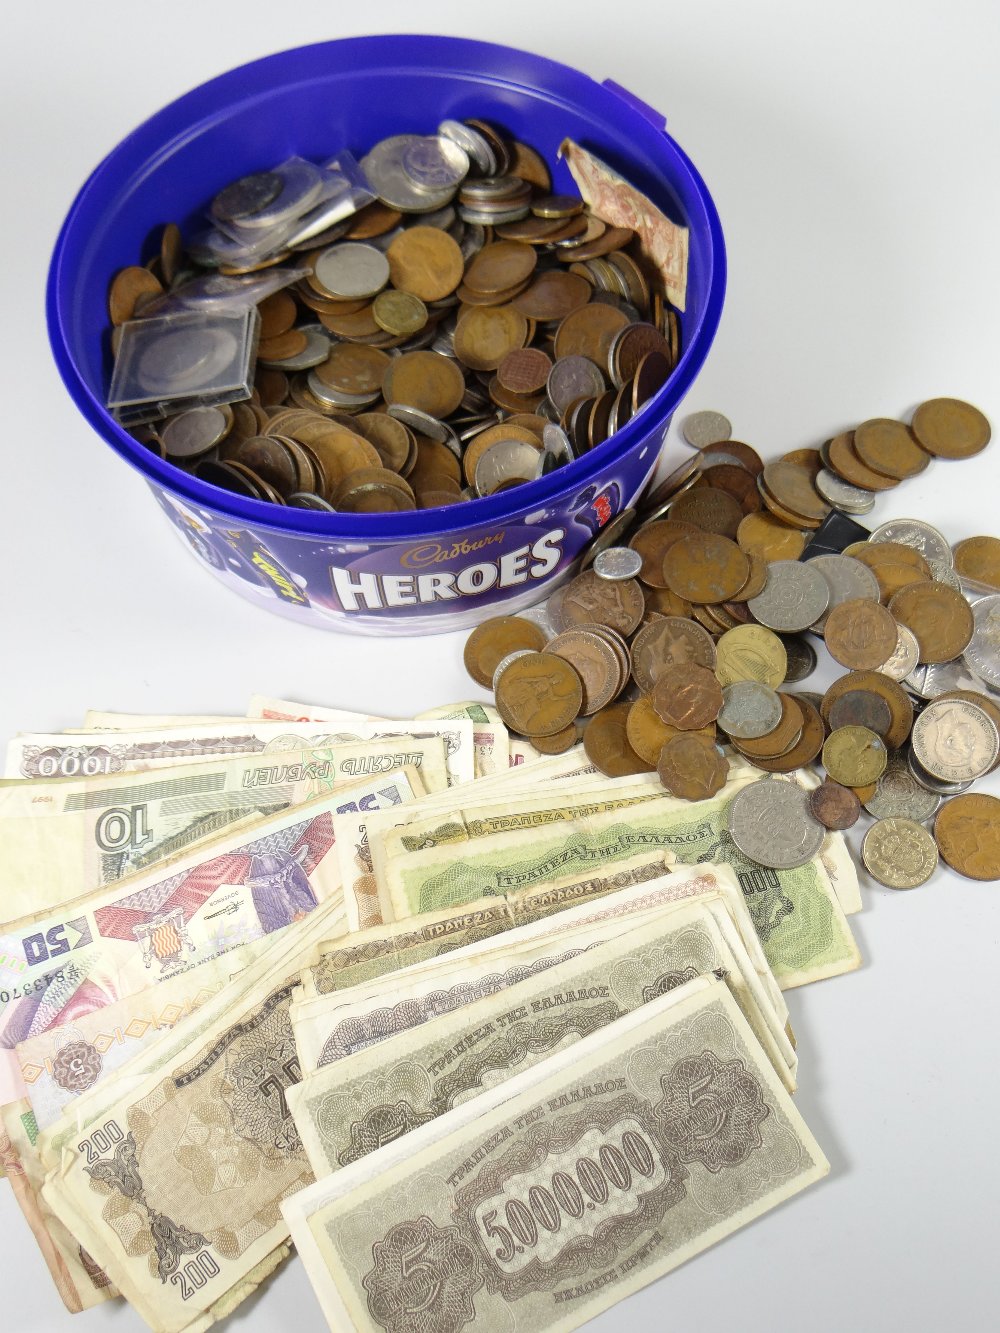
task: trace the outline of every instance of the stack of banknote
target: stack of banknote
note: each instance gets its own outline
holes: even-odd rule
[[[792,1103],[798,1064],[784,991],[860,965],[847,916],[860,907],[857,879],[841,834],[830,834],[812,862],[781,872],[746,860],[725,829],[728,801],[762,774],[737,763],[719,796],[693,804],[666,796],[654,777],[605,778],[578,749],[547,758],[507,732],[490,705],[460,702],[402,722],[256,696],[244,717],[88,714],[80,730],[15,737],[0,787],[0,1161],[65,1304],[72,1312],[123,1295],[156,1330],[202,1329],[234,1310],[294,1248],[299,1250],[331,1328],[454,1333],[461,1329],[573,1328],[825,1174],[828,1164]]]

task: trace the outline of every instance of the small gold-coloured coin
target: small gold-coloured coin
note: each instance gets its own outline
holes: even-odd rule
[[[854,787],[875,782],[885,769],[887,758],[886,746],[882,739],[867,728],[858,726],[846,726],[832,731],[822,747],[822,762],[831,778],[843,785]]]
[[[854,450],[863,463],[877,473],[900,480],[917,475],[927,467],[930,461],[930,454],[921,447],[906,424],[891,419],[877,418],[861,423],[854,432]]]
[[[514,731],[529,737],[551,735],[563,730],[576,720],[582,705],[583,691],[579,676],[566,660],[556,655],[542,651],[529,653],[515,659],[502,673],[496,687],[496,706],[505,724]]]
[[[601,772],[610,777],[617,777],[653,771],[654,764],[648,763],[634,750],[629,742],[626,729],[630,705],[621,702],[605,708],[591,718],[586,727],[583,740],[586,755]]]
[[[990,795],[969,793],[956,796],[942,805],[935,818],[934,836],[942,857],[950,867],[966,877],[978,880],[1000,880],[1000,799]]]
[[[668,666],[661,670],[653,687],[651,698],[655,709],[662,721],[681,730],[699,730],[716,721],[723,704],[722,690],[713,670],[693,664],[679,666]]]
[[[1000,589],[1000,539],[989,536],[978,536],[965,539],[954,546],[954,568],[958,574],[995,588]]]
[[[682,538],[668,548],[663,563],[663,576],[669,589],[692,603],[720,603],[726,601],[745,584],[750,572],[750,562],[742,550],[732,540],[710,533],[696,533]]]
[[[546,635],[535,622],[515,616],[499,616],[484,621],[473,630],[465,644],[463,659],[467,671],[476,682],[491,690],[495,670],[500,661],[509,654],[521,649],[539,652],[546,646]]]
[[[852,669],[874,669],[886,660],[895,649],[898,636],[896,622],[892,614],[878,602],[864,598],[855,598],[838,604],[827,616],[824,629],[826,646],[835,660]]]
[[[766,627],[751,624],[730,629],[719,639],[716,648],[716,674],[721,684],[726,687],[738,681],[755,680],[776,688],[784,682],[787,669],[787,653],[781,639]]]
[[[441,300],[453,293],[462,281],[465,268],[462,252],[456,241],[446,232],[436,227],[418,225],[405,228],[393,239],[386,252],[389,263],[390,281],[397,290],[414,295],[424,302]]]
[[[664,787],[675,797],[694,801],[707,799],[719,792],[725,784],[730,765],[718,747],[712,740],[697,732],[682,732],[669,739],[662,747],[657,763],[657,772]]]
[[[399,291],[394,288],[387,288],[378,294],[373,301],[371,309],[372,317],[381,329],[396,337],[407,337],[418,332],[425,327],[428,321],[427,307],[419,297],[409,292]]]
[[[910,819],[899,817],[891,817],[878,820],[869,828],[862,842],[861,853],[863,864],[873,878],[886,887],[903,890],[917,887],[928,881],[938,865],[938,849],[932,836],[922,824]]]
[[[465,393],[465,381],[461,371],[449,358],[435,352],[422,350],[402,354],[392,361],[384,376],[381,389],[386,403],[410,406],[439,419],[444,419],[457,409]]]
[[[941,663],[951,661],[962,653],[971,641],[975,627],[972,609],[961,593],[940,582],[930,581],[905,586],[894,595],[888,607],[897,621],[910,629],[917,640],[920,663]]]
[[[757,554],[767,561],[798,559],[806,545],[805,533],[785,523],[769,512],[749,513],[741,520],[736,537],[738,545],[746,552]]]
[[[915,410],[911,424],[911,429],[920,446],[934,456],[951,459],[969,458],[980,452],[989,442],[991,434],[989,421],[977,408],[958,399],[939,398],[924,402]]]
[[[149,299],[162,293],[163,288],[156,276],[141,266],[129,266],[119,271],[113,279],[109,292],[109,311],[112,324],[118,326],[130,320],[143,298]]]

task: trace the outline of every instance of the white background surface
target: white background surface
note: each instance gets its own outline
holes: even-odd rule
[[[198,3],[50,3],[4,7],[2,185],[4,467],[0,489],[5,687],[0,694],[0,733],[77,725],[85,708],[238,713],[252,690],[400,716],[477,693],[462,672],[460,635],[378,643],[294,626],[241,601],[185,555],[142,484],[84,425],[55,374],[43,327],[43,287],[50,248],[73,194],[97,160],[139,121],[188,88],[228,67],[290,45],[369,31],[434,31],[517,44],[623,84],[668,115],[668,126],[702,171],[722,213],[732,275],[720,335],[685,408],[718,407],[765,457],[823,439],[872,415],[907,415],[921,398],[952,394],[977,403],[999,423],[1000,180],[999,11],[989,0],[688,3],[464,4]],[[900,895],[864,882],[865,912],[851,919],[866,961],[862,971],[790,994],[801,1059],[800,1107],[833,1163],[830,1179],[594,1322],[595,1330],[840,1329],[921,1330],[989,1324],[995,1319],[998,1077],[995,963],[1000,923],[1000,885],[976,885],[943,872],[926,888]],[[999,529],[1000,444],[970,463],[938,464],[878,502],[872,521],[905,514],[935,521],[951,540]],[[54,1330],[70,1325],[15,1204],[0,1183],[4,1330]],[[324,1327],[301,1267],[295,1260],[232,1321],[247,1333]],[[108,1304],[82,1317],[95,1333],[142,1327],[131,1310]]]

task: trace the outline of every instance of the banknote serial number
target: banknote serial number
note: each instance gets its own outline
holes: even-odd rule
[[[40,976],[29,982],[6,989],[0,989],[0,1004],[6,1004],[44,991],[52,982],[65,980],[65,973],[60,969]]]

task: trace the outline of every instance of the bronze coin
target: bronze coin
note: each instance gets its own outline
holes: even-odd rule
[[[792,462],[781,461],[765,465],[760,479],[765,489],[781,507],[804,520],[819,523],[830,511],[830,507],[816,491],[809,469]]]
[[[260,339],[265,340],[287,332],[294,325],[297,315],[297,307],[294,299],[286,288],[273,293],[262,301],[257,307],[261,318],[260,329]]]
[[[769,512],[747,514],[740,522],[736,536],[738,544],[742,550],[757,554],[767,561],[790,559],[798,559],[806,545],[806,537],[802,531],[787,524]]]
[[[583,277],[561,270],[549,270],[537,276],[526,288],[513,298],[511,305],[528,318],[543,322],[560,321],[571,313],[587,304],[593,291],[591,286]]]
[[[745,513],[739,501],[725,491],[707,485],[690,489],[676,499],[670,510],[670,517],[676,521],[689,523],[704,531],[734,540]]]
[[[772,760],[788,754],[802,739],[806,718],[805,707],[792,695],[779,691],[782,708],[781,718],[775,728],[761,737],[751,738],[730,739],[734,747],[755,763],[761,760]]]
[[[344,394],[361,396],[379,391],[386,371],[392,364],[392,360],[387,353],[377,348],[349,342],[339,342],[332,346],[326,360],[314,368],[317,378],[324,384]]]
[[[631,382],[631,416],[637,412],[663,387],[671,373],[672,365],[658,350],[648,351],[640,362],[633,378],[624,382],[621,391],[626,392]],[[623,423],[619,421],[619,428]]]
[[[708,799],[724,788],[730,765],[716,743],[697,732],[678,733],[665,743],[658,758],[657,773],[664,787],[675,797],[694,801]]]
[[[829,779],[827,779],[809,793],[809,807],[813,817],[830,830],[842,831],[853,826],[857,821],[861,812],[862,804],[853,790]]]
[[[618,387],[636,375],[640,365],[650,352],[659,352],[670,367],[670,352],[669,343],[657,329],[648,323],[633,323],[625,326],[615,338],[612,345],[609,360],[609,371],[613,381]]]
[[[756,478],[762,473],[764,464],[759,454],[750,446],[742,442],[733,440],[726,440],[713,443],[702,447],[700,451],[707,461],[714,455],[719,454],[729,459],[734,459]]]
[[[965,539],[954,546],[954,569],[960,575],[994,588],[1000,589],[1000,539],[989,536],[978,536]]]
[[[379,201],[374,201],[358,211],[351,220],[351,226],[345,234],[345,240],[365,240],[386,234],[401,223],[403,214],[399,211],[391,208]]]
[[[458,244],[447,232],[436,227],[415,225],[406,228],[395,236],[385,253],[389,263],[390,281],[396,289],[412,294],[425,302],[439,301],[453,293],[462,281],[465,269],[463,254]]]
[[[987,446],[991,436],[990,425],[986,417],[972,405],[957,399],[939,398],[924,402],[915,411],[910,425],[914,436],[921,447],[934,456],[951,459],[971,458]]]
[[[655,618],[663,616],[675,616],[690,619],[692,611],[691,604],[668,589],[645,586],[642,590],[646,609],[642,624],[648,624]]]
[[[454,351],[458,360],[471,369],[478,371],[492,371],[497,369],[511,352],[526,345],[529,331],[527,317],[512,307],[480,307],[469,310],[460,318],[454,334]]]
[[[505,724],[512,730],[528,737],[552,735],[563,730],[577,718],[582,704],[583,692],[579,676],[564,658],[543,651],[528,653],[515,659],[500,676],[495,693],[496,706]]]
[[[591,241],[558,254],[559,259],[567,263],[584,261],[603,256],[622,248],[634,239],[635,233],[629,229],[608,225],[604,231]]]
[[[554,755],[563,753],[570,749],[578,742],[580,735],[578,724],[574,722],[562,730],[549,736],[534,735],[531,739],[531,744],[539,753],[547,755]]]
[[[523,395],[538,393],[544,389],[553,364],[549,356],[538,347],[515,348],[508,352],[498,369],[497,378],[503,387],[511,392]]]
[[[854,431],[848,431],[836,436],[825,446],[830,467],[839,476],[848,483],[869,491],[879,491],[890,490],[899,484],[898,480],[883,475],[867,467],[859,458],[854,448]]]
[[[956,796],[942,805],[936,816],[933,831],[941,856],[950,867],[966,877],[978,880],[1000,880],[1000,800],[994,796],[970,793]]]
[[[347,313],[327,314],[322,312],[319,317],[322,325],[340,338],[354,339],[385,334],[373,316],[371,302],[367,302],[361,309]]]
[[[557,359],[573,355],[584,356],[599,366],[606,366],[609,350],[615,334],[629,323],[628,316],[615,307],[596,303],[589,303],[566,316],[561,322],[556,332],[554,348]]]
[[[484,621],[473,630],[465,644],[463,659],[466,670],[479,685],[492,690],[493,675],[499,662],[510,653],[522,649],[538,652],[545,647],[546,637],[541,628],[533,622],[516,616],[499,616]]]
[[[228,461],[241,463],[283,495],[289,494],[297,490],[299,475],[294,456],[287,445],[277,438],[259,436],[244,440],[238,443]]]
[[[636,753],[629,742],[626,729],[630,705],[623,703],[606,707],[591,718],[586,727],[583,739],[585,753],[592,763],[606,776],[617,777],[649,772],[654,768]]]
[[[447,357],[435,352],[422,350],[403,354],[392,360],[385,373],[382,385],[383,397],[388,405],[401,404],[415,408],[439,419],[446,418],[459,407],[465,393],[465,380],[460,368]]]
[[[545,651],[562,657],[569,662],[581,680],[583,699],[580,716],[590,716],[611,702],[623,684],[619,660],[612,646],[598,634],[580,628],[564,631],[548,642]]]
[[[663,561],[663,575],[668,588],[677,595],[693,603],[719,603],[729,600],[746,582],[750,572],[750,560],[736,544],[724,537],[709,533],[696,533],[682,538],[668,549]]]
[[[131,319],[142,297],[151,298],[163,292],[162,284],[152,273],[140,266],[129,266],[117,272],[110,286],[108,299],[111,324],[117,327]]]
[[[672,737],[681,733],[679,729],[663,722],[659,717],[648,695],[643,695],[629,706],[626,728],[627,738],[637,754],[651,766],[656,766],[663,745]],[[715,742],[716,728],[714,723],[694,733],[682,733],[702,735]]]
[[[485,245],[472,259],[465,271],[464,284],[475,291],[483,293],[500,293],[527,280],[535,269],[538,259],[537,252],[529,245],[521,242],[501,240]]]
[[[640,623],[645,607],[641,589],[636,580],[609,580],[601,578],[588,568],[563,589],[559,610],[562,630],[586,624],[605,625],[625,636],[630,635]]]
[[[750,571],[747,581],[732,598],[732,602],[744,603],[763,592],[766,586],[768,578],[768,562],[755,552],[749,552],[748,557],[750,564]]]
[[[855,429],[853,443],[855,453],[863,463],[877,473],[900,480],[917,475],[927,467],[931,456],[919,444],[908,427],[904,423],[890,419],[876,418],[862,423]]]
[[[281,371],[276,369],[258,366],[255,375],[255,383],[263,403],[269,405],[281,404],[287,397],[289,390],[289,381],[286,375]]]
[[[803,467],[809,472],[813,481],[823,466],[820,450],[806,447],[790,451],[782,455],[778,461]]]
[[[888,704],[892,713],[892,724],[884,739],[889,748],[899,748],[909,736],[913,721],[913,705],[907,692],[896,682],[877,671],[852,671],[833,682],[823,697],[820,710],[825,721],[829,723],[831,709],[838,698],[844,693],[851,690],[870,690],[881,695]]]
[[[790,747],[779,756],[771,757],[758,755],[752,759],[753,764],[766,772],[779,773],[790,773],[812,762],[821,751],[826,737],[826,732],[820,715],[810,700],[798,693],[793,699],[802,717],[802,727],[798,737]]]
[[[852,669],[873,669],[885,662],[895,649],[898,633],[895,618],[881,604],[866,598],[854,598],[836,605],[827,615],[824,630],[824,638],[828,650],[835,660]]]
[[[673,543],[698,531],[695,525],[667,519],[646,523],[634,533],[628,545],[642,557],[643,565],[637,577],[648,586],[662,588],[666,586],[663,574],[664,555]]]
[[[308,336],[299,329],[292,328],[269,339],[261,338],[258,343],[257,354],[260,361],[269,362],[279,362],[291,359],[301,354],[308,346]]]
[[[722,689],[713,671],[705,667],[690,664],[682,666],[667,666],[659,673],[651,695],[654,708],[662,721],[681,730],[698,730],[716,721],[723,704]]]
[[[728,493],[739,503],[743,514],[758,512],[762,508],[762,503],[754,475],[741,465],[733,464],[718,464],[708,468],[696,482],[694,489],[706,486]]]
[[[519,141],[507,139],[506,144],[510,157],[507,173],[533,185],[544,193],[548,193],[551,188],[551,178],[549,169],[543,157],[534,148]]]
[[[776,517],[786,524],[803,529],[816,530],[820,525],[820,520],[804,518],[800,515],[789,510],[778,502],[765,485],[762,476],[757,479],[758,492],[765,508]]]
[[[395,473],[383,468],[373,468],[351,473],[330,496],[335,509],[353,513],[405,512],[415,510],[416,504],[414,493],[407,483]]]
[[[909,628],[917,639],[920,663],[941,663],[951,661],[962,653],[971,641],[975,626],[972,609],[961,593],[943,583],[930,581],[906,585],[891,598],[889,609],[896,620]]]
[[[361,413],[355,420],[357,431],[374,446],[385,466],[405,476],[416,460],[416,446],[414,438],[407,426],[383,412]]]
[[[632,643],[632,675],[641,690],[650,692],[663,670],[669,667],[681,667],[694,664],[714,671],[716,656],[715,646],[710,635],[692,620],[673,616],[665,616],[657,619],[637,632]]]
[[[829,711],[830,728],[835,729],[845,726],[864,726],[884,739],[892,726],[892,712],[886,699],[872,690],[847,690],[833,702]]]
[[[461,482],[462,478],[461,465],[455,455],[444,443],[421,436],[416,436],[416,459],[412,467],[407,473],[407,478],[413,486],[423,479],[443,472],[454,481]]]

